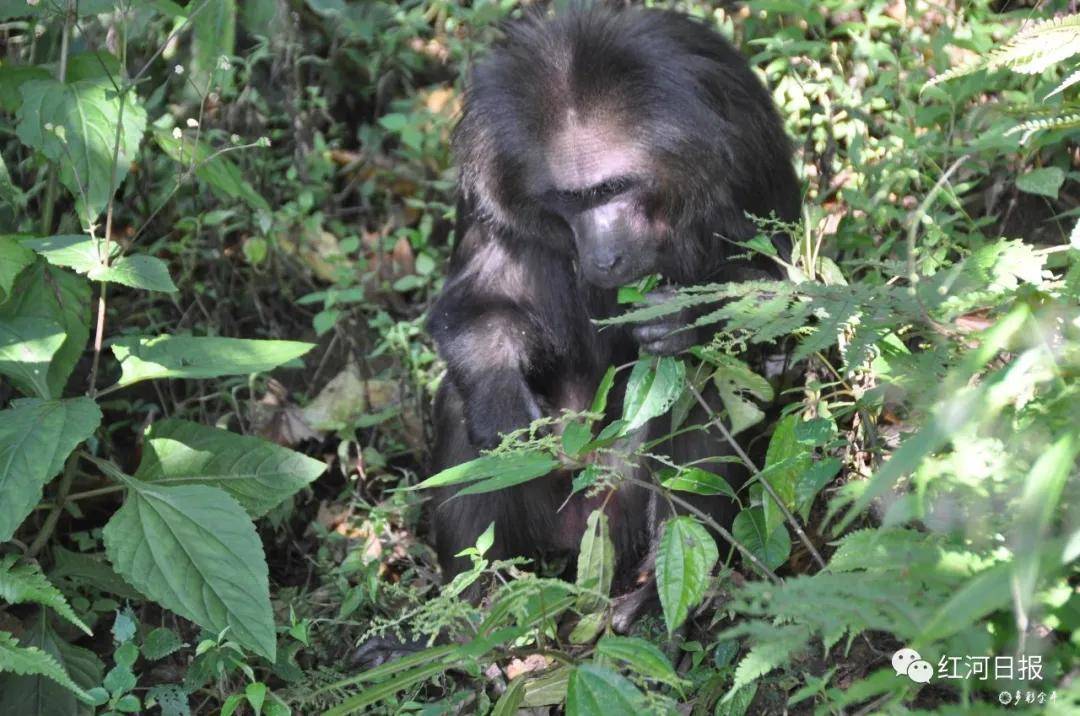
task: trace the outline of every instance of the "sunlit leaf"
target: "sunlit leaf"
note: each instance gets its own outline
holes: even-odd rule
[[[665,621],[670,634],[685,621],[691,608],[698,604],[704,596],[711,572],[719,556],[716,544],[706,529],[692,517],[683,516],[670,519],[665,525],[656,558],[656,570],[657,584]]]
[[[165,335],[153,337],[125,337],[112,342],[111,349],[121,365],[122,374],[117,386],[125,386],[144,380],[162,378],[205,378],[266,372],[300,357],[313,348],[313,344],[293,341],[240,339],[212,337],[174,336]]]

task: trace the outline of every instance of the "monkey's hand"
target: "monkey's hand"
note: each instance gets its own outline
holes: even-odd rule
[[[529,387],[521,372],[499,370],[479,381],[463,396],[466,425],[470,441],[477,449],[491,449],[499,445],[503,435],[528,426],[535,420],[543,416],[543,411],[537,397]]]
[[[683,308],[676,312],[670,313],[652,320],[636,324],[631,332],[642,350],[652,355],[665,356],[673,355],[697,344],[699,331],[691,325],[696,317],[691,308]],[[647,305],[658,305],[673,300],[677,294],[674,288],[666,287],[652,291],[646,295]]]

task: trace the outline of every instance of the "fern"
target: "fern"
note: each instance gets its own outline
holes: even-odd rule
[[[1009,42],[976,61],[953,68],[931,79],[924,87],[929,87],[983,70],[1007,68],[1014,72],[1024,74],[1038,74],[1057,63],[1080,53],[1080,13],[1037,22],[1018,31]]]
[[[36,603],[50,608],[87,634],[92,636],[92,631],[83,621],[79,619],[60,591],[50,583],[37,565],[30,564],[16,565],[16,555],[11,555],[0,560],[0,598],[12,604],[27,603]]]
[[[0,631],[0,672],[10,672],[20,675],[42,675],[52,680],[75,693],[80,699],[89,702],[90,698],[71,678],[55,658],[37,647],[21,647],[12,634],[5,631]]]

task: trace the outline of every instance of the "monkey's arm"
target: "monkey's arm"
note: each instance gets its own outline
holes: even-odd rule
[[[476,448],[489,449],[499,444],[501,435],[527,426],[543,414],[539,401],[529,386],[527,376],[551,349],[546,347],[545,330],[529,290],[536,267],[515,257],[485,226],[474,224],[465,233],[455,251],[450,274],[442,294],[433,306],[428,326],[448,367],[448,376],[463,399],[466,426],[470,440]]]

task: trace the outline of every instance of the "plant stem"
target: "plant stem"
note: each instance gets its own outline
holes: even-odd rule
[[[55,505],[46,517],[45,521],[29,548],[27,554],[31,557],[36,556],[47,543],[54,531],[66,503],[68,494],[77,471],[78,453],[74,451],[67,459],[62,477],[58,486]]]
[[[56,162],[51,164],[42,211],[42,218],[41,229],[42,235],[48,235],[52,233],[55,206],[58,196],[58,177],[60,169]],[[62,83],[66,82],[66,70],[69,51],[71,29],[75,15],[76,0],[68,0],[61,32],[61,45],[57,76],[58,81]]]
[[[712,423],[719,431],[753,475],[759,478],[759,482],[780,510],[820,569],[825,569],[826,565],[822,557],[792,513],[784,504],[768,480],[760,479],[761,472],[729,432],[727,428],[693,385],[687,385],[697,401],[708,414]]]

